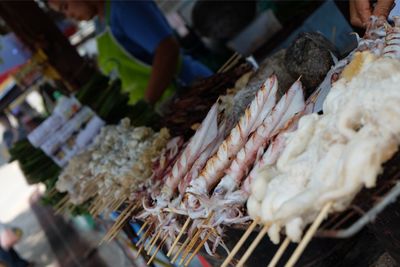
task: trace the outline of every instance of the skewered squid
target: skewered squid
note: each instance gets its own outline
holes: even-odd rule
[[[313,220],[324,205],[329,202],[333,202],[332,210],[341,211],[347,207],[355,195],[363,186],[370,187],[375,185],[376,178],[381,169],[381,165],[395,153],[400,142],[400,107],[396,104],[400,99],[400,92],[397,85],[400,80],[400,61],[387,58],[378,58],[363,64],[359,73],[350,80],[342,79],[335,83],[324,104],[324,114],[320,116],[316,114],[307,115],[300,119],[299,126],[297,130],[289,135],[286,146],[275,165],[270,166],[259,173],[257,180],[262,179],[254,184],[251,197],[248,202],[249,212],[253,218],[260,217],[264,223],[273,223],[268,233],[273,242],[279,242],[280,228],[285,227],[287,236],[294,241],[299,241],[305,225]]]
[[[249,135],[258,128],[258,126],[262,124],[265,117],[271,110],[276,102],[277,80],[276,76],[271,76],[263,85],[261,89],[257,93],[255,98],[251,103],[248,109],[246,109],[245,113],[240,119],[238,124],[231,131],[229,135],[219,147],[216,153],[207,161],[206,165],[198,177],[191,182],[189,187],[186,192],[193,194],[189,196],[189,205],[196,206],[197,200],[193,195],[207,195],[213,185],[215,185],[223,175],[225,170],[229,165],[233,157],[244,145],[247,140]]]

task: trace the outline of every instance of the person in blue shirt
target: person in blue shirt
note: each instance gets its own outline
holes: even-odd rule
[[[212,75],[212,71],[205,66],[191,58],[189,55],[183,55],[180,50],[180,46],[174,36],[173,31],[167,22],[163,15],[154,2],[149,0],[143,1],[90,1],[68,0],[49,0],[49,6],[57,11],[64,13],[68,17],[79,21],[86,20],[90,20],[97,16],[105,20],[110,29],[112,37],[132,58],[137,64],[150,67],[149,79],[143,93],[143,99],[149,103],[153,104],[159,100],[164,92],[174,79],[178,84],[185,85],[190,85],[194,80]]]

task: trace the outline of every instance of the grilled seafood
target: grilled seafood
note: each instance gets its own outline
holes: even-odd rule
[[[333,202],[332,211],[340,211],[346,208],[359,190],[364,186],[371,187],[375,185],[376,178],[381,170],[381,165],[395,153],[400,142],[400,110],[396,104],[400,99],[400,93],[397,84],[400,79],[400,61],[383,57],[363,65],[361,71],[350,80],[342,79],[335,83],[324,104],[324,115],[313,114],[301,117],[297,131],[289,134],[286,146],[275,165],[269,167],[260,172],[257,179],[265,180],[256,182],[257,186],[252,188],[252,196],[248,202],[249,213],[254,217],[259,217],[266,223],[273,223],[269,231],[269,236],[273,242],[278,242],[281,228],[285,227],[287,236],[294,241],[299,241],[304,226],[313,220],[324,205],[329,202]]]

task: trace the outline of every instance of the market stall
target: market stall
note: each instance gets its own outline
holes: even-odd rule
[[[124,234],[123,241],[142,263],[187,266],[200,255],[213,266],[264,266],[332,266],[332,257],[344,254],[354,239],[366,226],[395,232],[382,238],[385,250],[398,259],[398,246],[388,248],[399,239],[394,229],[399,216],[390,216],[388,206],[395,201],[400,193],[398,182],[398,150],[400,131],[399,97],[400,65],[399,45],[400,21],[396,18],[393,23],[373,17],[365,36],[357,38],[357,46],[343,58],[328,39],[317,33],[302,34],[258,63],[253,58],[234,53],[217,73],[175,93],[170,99],[155,107],[141,101],[131,104],[118,79],[110,79],[94,71],[89,78],[81,73],[76,75],[54,62],[49,49],[38,51],[50,77],[65,82],[64,95],[56,94],[57,101],[53,110],[26,138],[16,143],[10,151],[13,159],[17,160],[29,183],[44,183],[47,189],[42,198],[60,214],[89,214],[108,226],[102,242],[108,242]],[[261,50],[272,52],[273,41]],[[89,67],[83,63],[80,68],[89,72]],[[2,10],[10,16],[11,12],[8,6]],[[376,217],[379,223],[371,224]]]
[[[59,208],[69,210],[72,204],[82,204],[89,199],[93,200],[88,209],[94,215],[120,209],[121,213],[104,240],[110,240],[132,219],[142,221],[144,226],[136,233],[141,237],[136,244],[140,253],[146,251],[149,255],[148,265],[152,262],[160,249],[166,244],[172,262],[189,265],[194,256],[205,246],[206,251],[212,255],[220,253],[219,246],[230,252],[224,266],[231,260],[250,233],[261,223],[265,224],[249,248],[237,264],[242,266],[267,232],[273,242],[279,243],[281,228],[285,227],[287,237],[277,252],[271,264],[275,266],[290,241],[301,242],[288,264],[294,264],[315,230],[328,212],[343,212],[363,186],[374,187],[381,165],[392,157],[396,150],[393,128],[386,134],[384,125],[396,125],[396,117],[381,114],[378,128],[367,127],[379,122],[371,115],[396,111],[381,109],[388,100],[395,101],[396,84],[392,79],[398,58],[392,44],[380,46],[392,38],[390,34],[374,39],[362,39],[357,49],[331,69],[319,88],[305,100],[300,80],[295,81],[288,90],[280,89],[277,76],[273,75],[260,82],[257,73],[247,74],[238,80],[235,86],[213,104],[190,139],[172,137],[161,130],[153,133],[149,128],[131,128],[126,120],[118,126],[103,130],[90,150],[73,159],[57,181],[56,189],[69,193],[60,202]],[[243,238],[233,250],[226,245],[226,231],[231,227],[247,228]],[[323,115],[317,115],[319,101],[325,90],[331,90],[324,102]],[[346,153],[355,160],[355,165],[342,165],[340,153]],[[379,88],[379,93],[387,89],[389,99],[377,101],[373,88]],[[395,187],[380,205],[381,209],[398,194]],[[327,225],[350,222],[350,215],[339,215],[347,218],[343,221],[336,216]],[[380,75],[392,72],[384,88],[379,87],[385,80],[385,76],[378,79],[373,75]],[[367,114],[349,111],[368,104]],[[326,231],[320,235],[340,237],[341,231]],[[302,232],[306,225],[315,221],[303,239]],[[332,169],[344,168],[342,177]],[[353,145],[368,145],[363,149],[353,149]],[[367,76],[370,80],[368,89],[363,86]],[[131,134],[132,141],[122,134],[127,131]],[[376,214],[378,208],[372,210],[367,219]],[[341,150],[335,151],[335,142],[339,142]],[[357,135],[366,133],[367,142]],[[349,148],[354,154],[346,152],[347,141]],[[373,129],[380,129],[377,133],[369,132]],[[335,158],[342,167],[336,167]],[[331,81],[336,81],[331,89]],[[344,162],[352,163],[350,158]],[[322,159],[313,159],[319,155]],[[299,180],[302,174],[305,180]],[[379,27],[372,32],[379,32]],[[252,84],[257,81],[257,88]]]

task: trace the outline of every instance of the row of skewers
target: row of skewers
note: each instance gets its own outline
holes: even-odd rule
[[[177,137],[169,140],[160,154],[153,162],[151,176],[142,181],[136,190],[131,191],[128,200],[117,203],[113,207],[127,203],[114,226],[106,236],[105,240],[111,239],[131,217],[145,222],[138,233],[141,237],[137,243],[138,255],[145,250],[150,256],[148,263],[152,262],[161,248],[166,244],[169,249],[167,255],[174,262],[188,266],[195,255],[204,247],[213,256],[220,245],[229,254],[222,266],[229,264],[252,231],[260,225],[264,225],[255,240],[237,264],[242,267],[263,237],[268,234],[273,242],[279,243],[283,228],[287,237],[268,266],[275,266],[291,241],[300,242],[286,266],[294,265],[324,218],[330,213],[344,210],[363,186],[372,187],[383,163],[396,152],[400,134],[400,114],[395,103],[399,98],[400,91],[395,88],[400,78],[399,52],[400,36],[398,19],[394,27],[375,19],[365,39],[360,39],[358,48],[346,58],[336,64],[328,74],[324,85],[331,87],[331,81],[336,81],[324,103],[323,115],[314,114],[314,105],[323,87],[305,101],[300,80],[295,82],[279,100],[277,99],[278,81],[274,75],[265,81],[237,123],[232,114],[235,94],[228,94],[217,100],[190,140],[184,143],[183,138]],[[223,242],[225,227],[240,226],[248,229],[231,252]],[[303,237],[302,232],[309,223],[313,223]]]
[[[223,174],[224,164],[219,161],[222,158],[225,157],[225,159],[236,155],[237,159],[243,159],[243,153],[241,158],[239,158],[240,154],[236,154],[241,149],[235,150],[235,143],[225,142],[226,140],[232,140],[234,136],[234,133],[229,135],[231,138],[229,137],[223,142],[225,142],[225,147],[231,148],[231,154],[229,152],[227,154],[226,151],[221,150],[217,152],[211,160],[207,161],[206,166],[201,173],[200,176],[195,180],[196,182],[191,182],[185,193],[187,193],[187,199],[186,200],[182,198],[184,203],[184,201],[187,201],[187,204],[180,205],[189,208],[187,209],[187,215],[195,220],[200,218],[204,222],[205,226],[197,227],[206,229],[205,231],[198,230],[197,232],[191,235],[193,238],[188,244],[187,240],[183,243],[183,247],[185,244],[188,246],[186,247],[185,251],[183,252],[183,258],[187,257],[196,242],[196,237],[202,235],[207,236],[208,238],[214,234],[219,232],[216,230],[210,230],[207,232],[207,229],[209,229],[213,224],[209,222],[213,220],[210,219],[216,212],[215,203],[224,203],[220,205],[232,212],[232,207],[226,207],[229,204],[229,202],[225,203],[223,202],[224,199],[220,198],[213,204],[210,205],[210,202],[207,203],[207,200],[213,199],[213,197],[216,195],[218,196],[219,192],[222,192],[222,195],[228,193],[228,197],[231,190],[229,187],[231,186],[235,188],[235,185],[232,185],[229,181],[233,180],[229,180],[233,176],[232,173],[240,173],[240,168],[237,168],[237,162],[235,162],[237,170],[239,170],[239,172],[230,172],[230,170],[234,168],[234,165],[227,172],[229,174],[224,176],[223,179],[220,174],[220,177],[218,177],[218,171],[222,171]],[[343,77],[351,77],[352,75],[356,75],[360,71],[360,62],[364,61],[370,63],[371,61],[368,59],[369,56],[367,55],[366,56],[360,55],[355,57],[354,54],[350,57],[355,59],[351,65],[343,71]],[[387,156],[380,159],[380,161],[376,162],[375,166],[376,170],[379,170],[382,163],[390,157],[398,147],[392,143],[392,146],[388,148],[386,147],[381,148],[382,151],[386,151],[384,154]],[[393,57],[395,55],[395,51],[394,52],[388,49],[390,49],[391,44],[382,47],[384,49],[380,53],[386,57]],[[158,213],[162,210],[172,211],[180,215],[186,215],[184,212],[178,210],[178,209],[170,204],[168,205],[169,206],[163,209],[162,208],[157,210]],[[216,162],[221,164],[223,167],[219,170],[216,167],[212,168],[212,171],[207,173],[207,164],[212,164],[210,162],[213,162],[214,159],[214,164]],[[332,203],[330,205],[324,206],[323,210],[324,214],[317,217],[318,218],[317,223],[321,221],[329,210],[331,205],[334,205]],[[157,199],[157,203],[176,203],[176,201],[170,201],[164,199],[169,197],[168,194]],[[276,138],[275,147],[279,147],[279,139],[284,139],[284,134],[281,136],[278,135],[280,138]],[[261,240],[261,236],[265,235],[268,228],[264,228],[265,230],[260,233],[261,235],[260,237],[255,240],[258,241]],[[271,155],[274,147],[273,145],[270,145],[268,153],[264,155]],[[265,156],[264,160],[270,158],[272,162],[269,162],[269,165],[273,165],[274,157]],[[297,115],[297,118],[292,118],[294,122],[300,117],[300,115],[305,115],[300,113],[298,110],[295,114]],[[206,190],[210,190],[214,189],[213,193],[211,194],[211,198],[204,199],[204,197],[207,197],[209,191]],[[157,241],[157,236],[159,232],[153,236],[152,241],[153,243]],[[377,172],[370,172],[370,177],[377,177]],[[215,185],[217,182],[213,181],[213,178],[218,181],[219,178],[222,178],[220,184]],[[187,228],[188,220],[186,220],[183,226],[182,229]],[[301,234],[299,235],[299,231],[294,231],[298,233],[294,234],[297,235],[296,241],[300,241],[298,239]],[[336,68],[336,70],[341,68],[342,71],[344,65],[340,65],[344,63],[338,64],[339,68]],[[282,248],[288,245],[289,239],[285,240],[284,245]],[[229,200],[231,204],[233,200],[230,197],[224,198]],[[254,229],[254,225],[258,223],[253,223],[252,226],[249,228],[250,230]],[[243,261],[239,262],[239,265],[242,265],[246,258],[246,254]],[[380,85],[382,83],[382,79],[376,79]],[[378,110],[382,107],[382,103],[377,107],[374,107]],[[381,63],[374,62],[372,65],[377,66]],[[350,200],[355,195],[347,195]],[[279,233],[279,230],[272,228],[275,231],[275,237],[276,233]],[[354,114],[351,111],[346,111],[347,114]],[[209,205],[204,209],[204,203],[207,203]],[[376,47],[372,50],[376,54],[377,53]],[[349,108],[354,106],[354,103],[349,104]],[[380,126],[374,125],[374,128],[379,129]],[[364,43],[361,43],[360,48],[366,45]],[[291,127],[290,123],[288,126],[289,132]],[[394,66],[390,67],[391,69],[396,69]],[[307,108],[304,110],[304,113],[307,113]],[[360,186],[356,186],[357,189],[360,190]],[[234,196],[238,197],[241,192]],[[226,213],[219,213],[220,216],[221,214],[226,215]],[[313,216],[310,216],[315,218],[318,213]],[[204,240],[200,243],[202,245],[204,244]],[[396,31],[396,27],[393,28],[393,31]],[[292,124],[292,127],[295,128],[295,124]],[[219,217],[220,220],[223,220],[223,217]],[[178,238],[176,239],[173,245],[176,244],[176,241]],[[300,246],[300,251],[302,246],[304,248],[304,245]],[[378,42],[382,40],[377,38],[376,40],[380,40]],[[363,105],[359,105],[359,107],[363,107]],[[246,185],[246,183],[243,183],[243,186]],[[247,145],[247,147],[251,147],[250,145]],[[184,159],[186,163],[187,158]],[[202,208],[199,208],[199,206],[203,206]],[[251,171],[256,172],[254,169]],[[309,101],[309,103],[312,103],[312,101]],[[220,146],[221,149],[224,146]],[[218,156],[222,156],[219,159]],[[215,164],[215,166],[218,166],[218,164]],[[226,224],[230,224],[225,221]],[[378,103],[373,104],[379,105]],[[375,29],[376,31],[380,29]],[[392,151],[389,153],[387,151]],[[194,251],[197,251],[198,249],[196,249]],[[247,258],[249,253],[247,253]],[[291,261],[293,265],[293,260]],[[362,66],[365,63],[361,64]],[[225,189],[228,188],[225,192]],[[238,217],[235,217],[236,220]],[[194,226],[196,223],[193,223]],[[190,230],[187,232],[190,233]],[[386,116],[381,114],[382,116]],[[283,194],[283,192],[279,192]],[[218,225],[214,223],[214,225]],[[306,244],[304,242],[302,244]],[[382,66],[378,67],[381,68]],[[256,164],[257,167],[258,163]],[[216,174],[215,176],[212,175]],[[178,234],[179,237],[180,233]],[[244,123],[242,125],[245,125]],[[226,163],[228,165],[229,163]],[[371,184],[368,185],[371,186]],[[171,187],[169,187],[169,190]],[[246,197],[243,198],[246,199]],[[210,206],[213,208],[210,208]],[[250,208],[248,210],[251,210]],[[156,231],[153,232],[156,233]],[[252,246],[255,247],[255,245]],[[299,253],[296,254],[299,255]]]
[[[278,86],[276,77],[272,76],[266,81],[237,124],[225,138],[222,130],[225,125],[224,119],[218,121],[217,104],[212,108],[198,130],[177,160],[166,179],[163,187],[158,195],[154,196],[152,200],[144,199],[144,205],[145,211],[137,217],[145,219],[148,228],[144,236],[151,235],[150,244],[146,246],[143,239],[139,240],[138,245],[149,252],[161,236],[164,243],[168,241],[163,239],[169,235],[176,236],[167,255],[175,254],[172,258],[173,263],[182,254],[179,264],[188,265],[195,254],[205,245],[210,254],[214,254],[218,245],[225,246],[222,240],[225,225],[245,224],[250,221],[250,217],[245,214],[244,206],[251,192],[250,185],[254,177],[264,161],[269,161],[270,157],[276,157],[282,147],[282,143],[278,143],[266,150],[268,144],[282,132],[294,128],[300,115],[312,110],[313,101],[305,102],[301,85],[298,80],[276,104],[276,94]],[[185,231],[188,236],[185,242],[174,252],[175,247]],[[177,222],[182,221],[183,216],[188,216],[181,228],[176,228]],[[214,243],[211,249],[207,243],[209,239]],[[195,246],[200,238],[200,243]]]
[[[382,170],[382,164],[392,157],[398,149],[400,133],[399,110],[394,102],[399,100],[400,92],[397,87],[400,72],[399,57],[398,19],[394,27],[374,20],[368,33],[375,33],[375,39],[362,40],[357,50],[368,51],[361,53],[357,51],[345,59],[352,62],[343,69],[340,80],[335,83],[324,102],[323,115],[311,114],[301,118],[297,130],[286,136],[286,147],[281,153],[276,163],[265,167],[252,185],[252,194],[247,203],[248,210],[254,221],[222,266],[226,266],[243,243],[257,223],[261,223],[265,225],[236,266],[242,266],[251,254],[264,235],[268,233],[273,243],[278,243],[282,226],[285,226],[286,237],[268,266],[276,266],[291,241],[300,243],[285,266],[294,266],[319,226],[329,213],[342,211],[348,207],[356,195],[364,186],[368,188],[375,186],[378,175]],[[312,223],[305,235],[301,238],[304,227]],[[339,62],[337,69],[341,68],[343,62]]]

